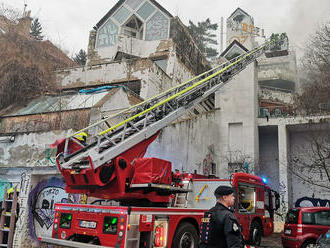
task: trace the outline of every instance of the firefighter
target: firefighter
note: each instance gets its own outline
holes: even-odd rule
[[[7,199],[10,200],[14,200],[14,189],[12,186],[7,192]],[[5,216],[4,223],[4,227],[6,228],[10,228],[10,223],[11,217],[9,216]],[[6,207],[5,211],[7,212],[11,212],[12,206],[12,201],[8,201],[7,203],[6,201]],[[8,243],[8,232],[3,232],[3,243],[6,244]],[[16,210],[15,225],[18,218],[19,212],[19,206],[18,201],[16,206]],[[16,189],[16,193],[18,197],[19,191],[19,189]]]
[[[81,144],[86,145],[87,139],[87,135],[88,137],[87,133],[83,132],[81,132],[77,134],[74,136],[77,140],[79,140]]]
[[[235,201],[234,190],[232,187],[226,186],[219,186],[214,193],[217,201],[216,205],[204,214],[204,217],[201,222],[200,233],[200,248],[243,248],[244,246],[241,232],[241,228],[236,217],[233,211],[229,208],[233,206]]]
[[[183,187],[183,185],[182,181],[183,177],[181,173],[178,169],[175,169],[175,172],[172,177],[172,181],[174,182],[174,187]]]

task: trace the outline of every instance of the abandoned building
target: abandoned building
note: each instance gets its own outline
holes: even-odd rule
[[[82,67],[72,67],[56,71],[57,83],[61,85],[61,93],[57,95],[46,95],[32,101],[27,106],[2,114],[0,124],[0,198],[4,193],[4,188],[17,184],[20,189],[19,201],[20,207],[20,215],[17,222],[14,240],[15,247],[38,247],[37,237],[41,235],[51,236],[54,211],[53,207],[55,202],[84,202],[101,204],[102,200],[96,199],[83,199],[78,195],[68,195],[64,189],[64,183],[55,164],[55,149],[50,148],[50,144],[105,117],[141,102],[197,75],[211,68],[210,64],[196,45],[186,28],[177,17],[173,17],[169,12],[154,0],[119,0],[115,6],[95,25],[89,36],[88,55],[87,65]],[[306,132],[311,132],[309,122],[317,125],[328,116],[308,117],[295,116],[293,109],[293,95],[298,85],[295,52],[290,50],[285,56],[270,58],[263,56],[249,66],[217,92],[190,112],[164,129],[157,139],[149,147],[146,156],[155,157],[171,161],[173,167],[188,172],[196,171],[201,174],[228,177],[235,171],[244,171],[268,177],[270,186],[281,193],[283,201],[282,212],[302,198],[318,194],[319,198],[328,198],[316,187],[302,190],[303,185],[291,175],[288,169],[289,155]],[[229,60],[258,46],[256,35],[259,31],[254,25],[253,17],[238,7],[227,20],[227,48],[222,52],[220,61]],[[92,94],[84,93],[95,89],[101,89]]]

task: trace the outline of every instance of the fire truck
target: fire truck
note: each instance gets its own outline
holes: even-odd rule
[[[102,206],[79,204],[56,204],[52,237],[40,237],[41,242],[70,247],[105,247],[128,248],[143,247],[152,248],[169,247],[176,248],[197,247],[199,236],[199,226],[204,213],[216,203],[212,192],[220,185],[232,185],[236,190],[235,212],[243,229],[243,236],[248,243],[258,245],[262,235],[267,236],[273,232],[274,211],[279,207],[279,195],[270,189],[262,178],[244,173],[236,173],[229,179],[210,178],[196,174],[187,174],[179,181],[172,182],[172,167],[171,162],[156,158],[144,158],[146,149],[157,137],[161,129],[194,108],[198,104],[207,100],[209,96],[222,87],[234,76],[264,53],[272,54],[273,48],[287,43],[282,40],[285,36],[276,36],[277,38],[269,41],[257,48],[233,59],[192,79],[128,109],[108,117],[74,134],[56,142],[57,150],[56,162],[66,184],[66,192],[70,193],[85,194],[89,196],[116,201],[119,206]],[[76,134],[86,131],[90,136],[87,143],[78,141]]]

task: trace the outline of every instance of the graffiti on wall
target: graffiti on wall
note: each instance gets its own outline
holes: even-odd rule
[[[329,207],[330,205],[330,200],[326,199],[323,199],[311,197],[303,197],[296,200],[295,207]]]
[[[34,163],[35,166],[54,166],[56,165],[56,161],[55,157],[56,155],[56,147],[55,149],[51,148],[46,148],[43,152],[40,159],[37,159]]]
[[[5,190],[6,188],[8,189],[12,187],[12,184],[5,179],[1,179],[0,184],[0,201],[2,201],[4,197]]]
[[[279,185],[279,191],[280,197],[282,200],[283,203],[284,201],[287,190],[287,187],[285,183],[286,182],[281,181]]]
[[[18,186],[19,191],[18,204],[19,208],[16,225],[16,229],[14,235],[14,243],[19,243],[23,236],[25,235],[26,225],[25,217],[28,210],[28,206],[27,204],[30,187],[31,180],[31,176],[28,172],[23,172],[21,175],[20,179],[20,183]]]
[[[207,176],[212,175],[216,175],[216,164],[215,164],[213,159],[214,155],[214,145],[210,145],[209,147],[208,145],[208,152],[203,160],[202,167],[203,165],[202,171],[203,169],[203,175]]]
[[[30,236],[34,239],[40,236],[46,236],[51,237],[52,228],[54,217],[54,209],[55,203],[79,203],[79,196],[75,195],[67,194],[64,189],[65,185],[63,180],[55,177],[50,178],[50,179],[39,182],[35,188],[31,190],[29,195],[28,206],[30,206],[29,212],[29,216]]]

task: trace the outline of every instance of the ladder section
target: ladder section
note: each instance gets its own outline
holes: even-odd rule
[[[141,247],[140,246],[140,238],[139,225],[140,215],[138,214],[131,214],[127,217],[129,218],[128,222],[129,226],[129,228],[127,231],[126,243],[126,247],[137,248]]]
[[[183,193],[177,193],[174,200],[173,207],[183,208],[187,208],[188,205],[189,193],[192,192],[191,187],[191,182],[190,180],[188,181],[183,181],[183,189],[187,190]]]
[[[12,248],[13,246],[13,240],[15,228],[17,207],[17,187],[16,185],[13,192],[12,197],[8,198],[7,188],[5,188],[4,198],[2,204],[1,208],[0,229],[0,247],[5,247]]]
[[[173,121],[183,115],[197,104],[208,98],[212,94],[227,83],[230,79],[241,71],[248,65],[254,61],[272,46],[281,40],[272,40],[251,51],[234,58],[233,59],[186,82],[164,92],[146,101],[119,113],[111,116],[80,131],[66,138],[64,142],[64,148],[57,156],[58,165],[60,170],[73,169],[78,173],[83,169],[90,169],[94,170],[112,160],[122,153],[154,135],[160,130]],[[91,133],[97,130],[98,134],[89,139],[89,145],[81,144],[73,137],[80,132],[86,132]],[[80,148],[70,153],[71,144],[77,144]],[[121,122],[112,125],[110,121],[114,119]]]

